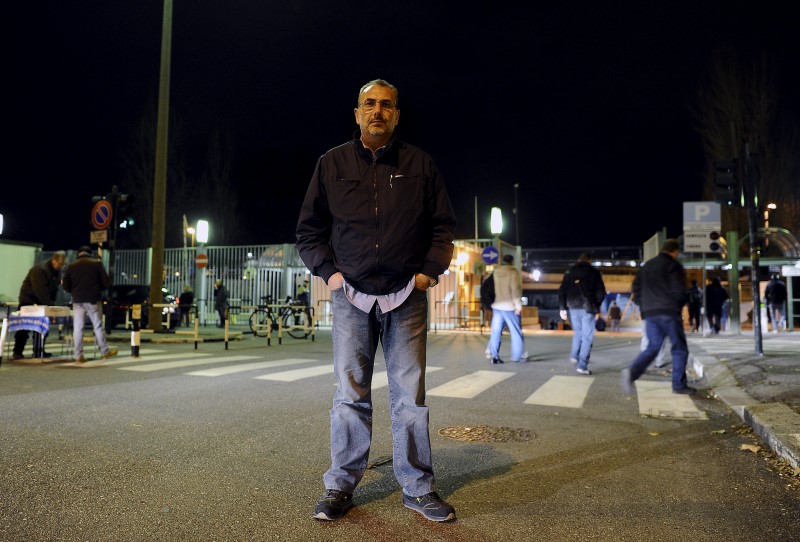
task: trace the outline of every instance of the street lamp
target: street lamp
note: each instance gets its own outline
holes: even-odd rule
[[[519,247],[519,220],[518,197],[517,199],[519,184],[518,182],[513,185],[514,189],[514,204],[515,226],[515,244]]]
[[[769,214],[770,210],[775,210],[778,206],[774,203],[769,203],[766,205],[766,209],[764,212],[764,225],[765,229],[769,229]]]
[[[500,241],[499,236],[503,230],[503,226],[502,213],[500,207],[494,207],[491,209],[490,228],[491,232],[495,238],[495,244],[499,254],[500,252]]]
[[[208,221],[204,220],[198,220],[197,225],[197,233],[196,231],[197,238],[198,243],[205,243],[208,241],[209,233],[209,225]]]
[[[196,231],[194,227],[188,227],[185,231],[191,235],[191,247],[194,248],[195,244],[195,237]]]

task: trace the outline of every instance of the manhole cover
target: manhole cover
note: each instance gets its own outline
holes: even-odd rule
[[[457,440],[473,442],[526,442],[532,440],[536,435],[531,431],[526,429],[503,427],[494,427],[485,425],[465,426],[462,425],[443,428],[438,431],[440,435]]]

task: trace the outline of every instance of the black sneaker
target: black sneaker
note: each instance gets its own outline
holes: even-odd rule
[[[694,388],[689,386],[685,386],[685,387],[671,390],[673,394],[683,394],[692,396],[695,395],[697,390]]]
[[[428,520],[440,522],[455,520],[456,517],[454,508],[441,499],[435,491],[419,497],[410,497],[403,493],[403,505],[408,508],[418,512],[424,516]]]
[[[332,521],[342,517],[353,507],[352,498],[352,494],[337,490],[330,489],[326,489],[325,493],[318,501],[315,507],[312,517],[321,520]]]
[[[13,356],[13,360],[20,360],[24,359],[24,355],[22,354],[14,353]]]
[[[493,358],[492,361],[493,364],[503,364],[504,362],[503,360],[498,357],[499,358]]]

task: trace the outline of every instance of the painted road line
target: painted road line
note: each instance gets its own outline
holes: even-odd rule
[[[526,404],[530,404],[570,408],[581,408],[588,394],[590,387],[594,381],[594,377],[580,376],[562,376],[558,375],[551,378],[523,402]]]
[[[372,381],[372,390],[382,388],[388,386],[388,373],[385,371],[374,373]],[[434,372],[443,369],[443,367],[426,366],[426,374]],[[338,383],[333,384],[338,386]]]
[[[511,372],[491,371],[481,370],[455,379],[445,384],[439,386],[428,391],[425,395],[460,398],[473,398],[484,391],[508,378],[512,377],[515,373]]]
[[[635,383],[639,407],[639,413],[644,416],[659,418],[698,419],[708,419],[705,411],[699,410],[690,396],[672,393],[671,382],[637,380]]]
[[[315,359],[297,359],[291,358],[281,360],[265,361],[228,366],[217,367],[203,370],[188,372],[186,375],[214,377],[254,370],[275,368],[278,367],[295,365],[319,361]]]
[[[168,361],[157,363],[124,367],[120,367],[119,370],[135,371],[142,372],[149,372],[186,367],[202,364],[220,363],[236,361],[244,361],[252,359],[262,359],[257,356],[241,356],[198,358]]]
[[[264,380],[270,380],[286,382],[291,382],[307,378],[333,373],[333,365],[331,362],[330,364],[286,371],[259,376],[253,378]]]
[[[128,363],[135,363],[140,364],[144,362],[148,363],[152,361],[184,359],[189,358],[206,358],[214,355],[210,353],[198,353],[192,352],[190,353],[185,353],[163,354],[136,358],[127,356],[122,357],[116,356],[106,361],[106,365],[116,365]]]

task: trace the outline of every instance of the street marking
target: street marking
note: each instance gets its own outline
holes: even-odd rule
[[[324,365],[281,372],[259,376],[254,378],[262,380],[270,380],[286,382],[291,382],[307,378],[333,373],[333,363]]]
[[[202,353],[192,352],[189,353],[165,354],[141,357],[134,357],[128,356],[111,358],[110,360],[106,361],[106,365],[117,365],[127,363],[138,363],[163,360],[173,360],[189,358],[195,359],[200,358],[208,358],[214,354],[208,353]]]
[[[371,387],[373,390],[389,386],[388,385],[388,375],[387,371],[379,371],[381,372],[374,373]],[[443,367],[426,366],[426,374],[434,372],[443,369]],[[338,383],[333,384],[338,386]]]
[[[708,419],[706,413],[698,409],[689,395],[673,394],[671,382],[649,381],[636,380],[635,384],[637,393],[640,415],[644,416],[660,418],[699,419]]]
[[[291,359],[266,361],[229,366],[225,366],[190,372],[186,373],[188,375],[214,377],[232,374],[259,369],[268,369],[278,367],[295,365],[319,361],[314,359]]]
[[[462,376],[428,391],[426,395],[459,398],[473,398],[482,392],[499,383],[508,378],[512,377],[516,373],[510,372],[492,371],[480,370],[468,375]]]
[[[261,359],[257,356],[231,356],[227,357],[221,357],[199,358],[195,357],[191,359],[169,361],[158,363],[125,367],[120,367],[119,370],[135,371],[142,372],[149,372],[170,369],[185,367],[202,364],[218,363],[236,361],[244,361],[250,359]]]
[[[526,404],[531,404],[570,408],[581,408],[587,396],[591,386],[594,381],[594,377],[590,377],[562,376],[558,375],[551,378],[523,402]]]

